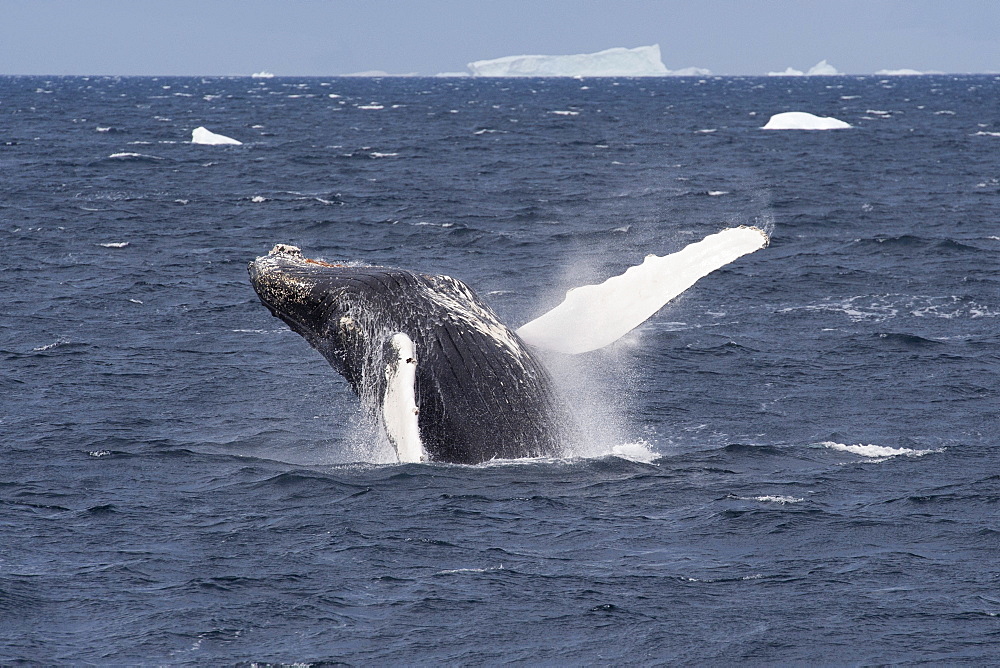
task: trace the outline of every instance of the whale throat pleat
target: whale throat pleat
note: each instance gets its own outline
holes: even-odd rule
[[[392,353],[387,360],[386,369],[386,383],[382,406],[382,417],[387,437],[396,450],[400,462],[420,462],[426,459],[420,436],[418,417],[419,411],[416,401],[416,371],[418,362],[413,341],[405,333],[396,333],[390,338],[389,345]]]

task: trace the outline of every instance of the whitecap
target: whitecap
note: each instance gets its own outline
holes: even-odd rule
[[[580,114],[580,111],[564,110],[556,110],[548,112],[555,115],[570,116],[576,116]]]
[[[474,568],[464,568],[443,570],[436,573],[436,575],[446,575],[468,573],[483,573],[493,571],[500,571],[505,569],[501,563],[498,567]]]
[[[118,153],[110,154],[107,158],[118,160],[145,160],[154,161],[163,159],[156,156],[134,152],[120,152]]]
[[[101,243],[100,246],[107,248],[123,248],[128,246],[129,242],[111,242]]]
[[[787,504],[792,503],[798,503],[805,500],[801,498],[783,495],[761,495],[763,496],[749,497],[736,497],[741,500],[754,501],[769,503]]]
[[[33,348],[32,351],[35,352],[41,352],[50,350],[62,345],[69,343],[69,341],[65,339],[61,339],[49,344]]]
[[[719,196],[725,195],[729,193],[729,191],[717,190],[710,190],[707,194],[714,197]]]
[[[261,203],[267,201],[267,197],[266,199],[265,197],[258,195],[251,197],[251,202],[256,203]]]
[[[908,448],[895,448],[870,444],[862,444],[850,445],[827,441],[819,444],[823,446],[835,450],[846,452],[879,461],[883,461],[890,458],[903,455],[912,457],[916,457],[939,452],[942,450],[920,450]]]

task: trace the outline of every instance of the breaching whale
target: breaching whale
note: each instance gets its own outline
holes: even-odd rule
[[[248,265],[252,284],[264,306],[304,338],[346,379],[366,410],[395,449],[400,462],[436,461],[473,464],[494,459],[557,455],[569,438],[575,437],[575,422],[553,387],[552,379],[532,348],[536,347],[563,353],[587,352],[610,344],[641,323],[702,276],[768,243],[767,235],[756,227],[728,228],[667,257],[648,256],[643,263],[603,283],[571,290],[559,306],[512,332],[467,284],[454,278],[386,267],[342,265],[306,258],[297,247],[280,244]]]
[[[431,460],[475,464],[492,459],[556,454],[567,420],[555,394],[549,374],[530,350],[465,283],[455,279],[393,268],[340,266],[305,258],[297,247],[279,244],[249,265],[251,280],[263,304],[309,342],[346,379],[371,417],[380,425],[402,461]]]

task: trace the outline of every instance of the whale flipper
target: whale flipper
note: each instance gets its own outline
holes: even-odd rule
[[[572,354],[593,351],[613,343],[648,319],[667,303],[690,287],[702,277],[742,256],[767,246],[770,238],[759,228],[742,226],[723,230],[668,256],[648,255],[643,262],[598,285],[588,285],[572,289],[558,306],[516,330],[523,341],[538,348]]]

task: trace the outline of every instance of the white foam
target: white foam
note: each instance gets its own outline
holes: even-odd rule
[[[108,242],[106,243],[101,243],[100,246],[107,248],[123,248],[128,246],[130,242]]]
[[[800,498],[782,495],[762,495],[764,496],[746,497],[735,497],[740,500],[761,502],[766,503],[776,503],[781,504],[798,503],[804,501],[804,499]]]
[[[828,441],[820,444],[825,447],[836,450],[842,451],[872,459],[876,459],[880,461],[897,456],[905,456],[916,457],[939,452],[942,450],[919,450],[907,448],[896,448],[874,445],[870,444],[866,445],[862,444],[850,445]]]
[[[632,443],[625,443],[618,445],[612,447],[611,454],[617,457],[631,461],[642,463],[652,463],[661,457],[660,453],[655,452],[647,442],[640,441]]]
[[[117,153],[111,154],[107,158],[119,160],[161,160],[161,158],[151,155],[134,152],[121,152]]]
[[[820,117],[807,112],[794,111],[779,113],[771,116],[768,122],[762,129],[773,130],[827,130],[852,128],[848,123],[832,117]]]
[[[210,131],[204,127],[198,127],[193,130],[191,143],[205,145],[242,145],[241,141],[219,134]]]
[[[505,569],[501,563],[498,567],[476,568],[464,568],[444,570],[437,572],[436,575],[446,575],[468,573],[483,573],[493,571],[500,571]]]

